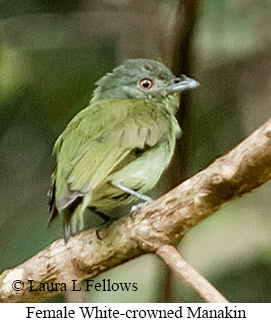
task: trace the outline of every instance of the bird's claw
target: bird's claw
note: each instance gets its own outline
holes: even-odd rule
[[[150,201],[145,201],[140,203],[139,203],[133,206],[132,207],[130,211],[130,214],[132,214],[139,210],[141,208],[147,205]]]

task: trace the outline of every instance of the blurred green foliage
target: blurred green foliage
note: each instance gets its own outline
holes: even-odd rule
[[[96,80],[127,57],[145,57],[156,58],[161,56],[161,45],[168,36],[176,20],[178,0],[140,1],[82,0],[61,2],[40,0],[28,0],[23,2],[2,0],[0,4],[0,230],[0,271],[13,267],[32,256],[55,239],[62,236],[59,222],[47,229],[48,212],[46,195],[54,162],[51,152],[54,141],[74,114],[87,105]],[[190,164],[188,172],[192,175],[232,148],[253,130],[270,117],[271,24],[270,20],[271,4],[269,0],[225,1],[202,0],[200,4],[194,37],[193,54],[194,63],[192,76],[200,81],[202,87],[192,94],[191,115],[189,135],[191,144],[189,148]],[[231,203],[189,232],[180,246],[185,257],[233,302],[271,302],[270,207],[270,183],[259,190]],[[201,301],[192,291],[175,277],[171,277],[165,281],[166,271],[161,262],[153,256],[144,256],[107,272],[96,279],[108,278],[117,282],[137,282],[139,290],[132,293],[90,293],[89,300],[100,302],[118,302]],[[64,301],[63,295],[50,301]]]

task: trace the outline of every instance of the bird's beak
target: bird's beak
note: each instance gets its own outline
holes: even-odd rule
[[[201,84],[195,80],[191,78],[186,77],[185,75],[181,75],[180,77],[176,77],[173,81],[173,82],[174,83],[167,87],[168,92],[181,92],[187,90],[193,89],[199,86]]]

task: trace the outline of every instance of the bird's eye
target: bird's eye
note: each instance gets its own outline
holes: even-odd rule
[[[153,85],[153,83],[151,79],[145,78],[141,80],[140,80],[139,84],[142,89],[147,90],[151,89]]]

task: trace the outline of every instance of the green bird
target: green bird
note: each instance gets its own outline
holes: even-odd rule
[[[117,207],[131,204],[138,200],[142,202],[132,208],[132,212],[151,200],[145,193],[154,187],[163,172],[167,168],[174,153],[176,138],[181,136],[181,129],[175,117],[179,104],[179,97],[181,92],[199,86],[198,82],[183,75],[175,77],[171,71],[160,62],[148,59],[129,59],[96,82],[97,87],[94,92],[88,107],[79,112],[70,122],[56,141],[53,152],[56,156],[57,166],[51,178],[51,187],[49,193],[51,213],[49,223],[59,214],[62,218],[65,240],[83,229],[83,214],[86,209],[90,209],[106,220],[112,219],[112,215],[104,214]]]

